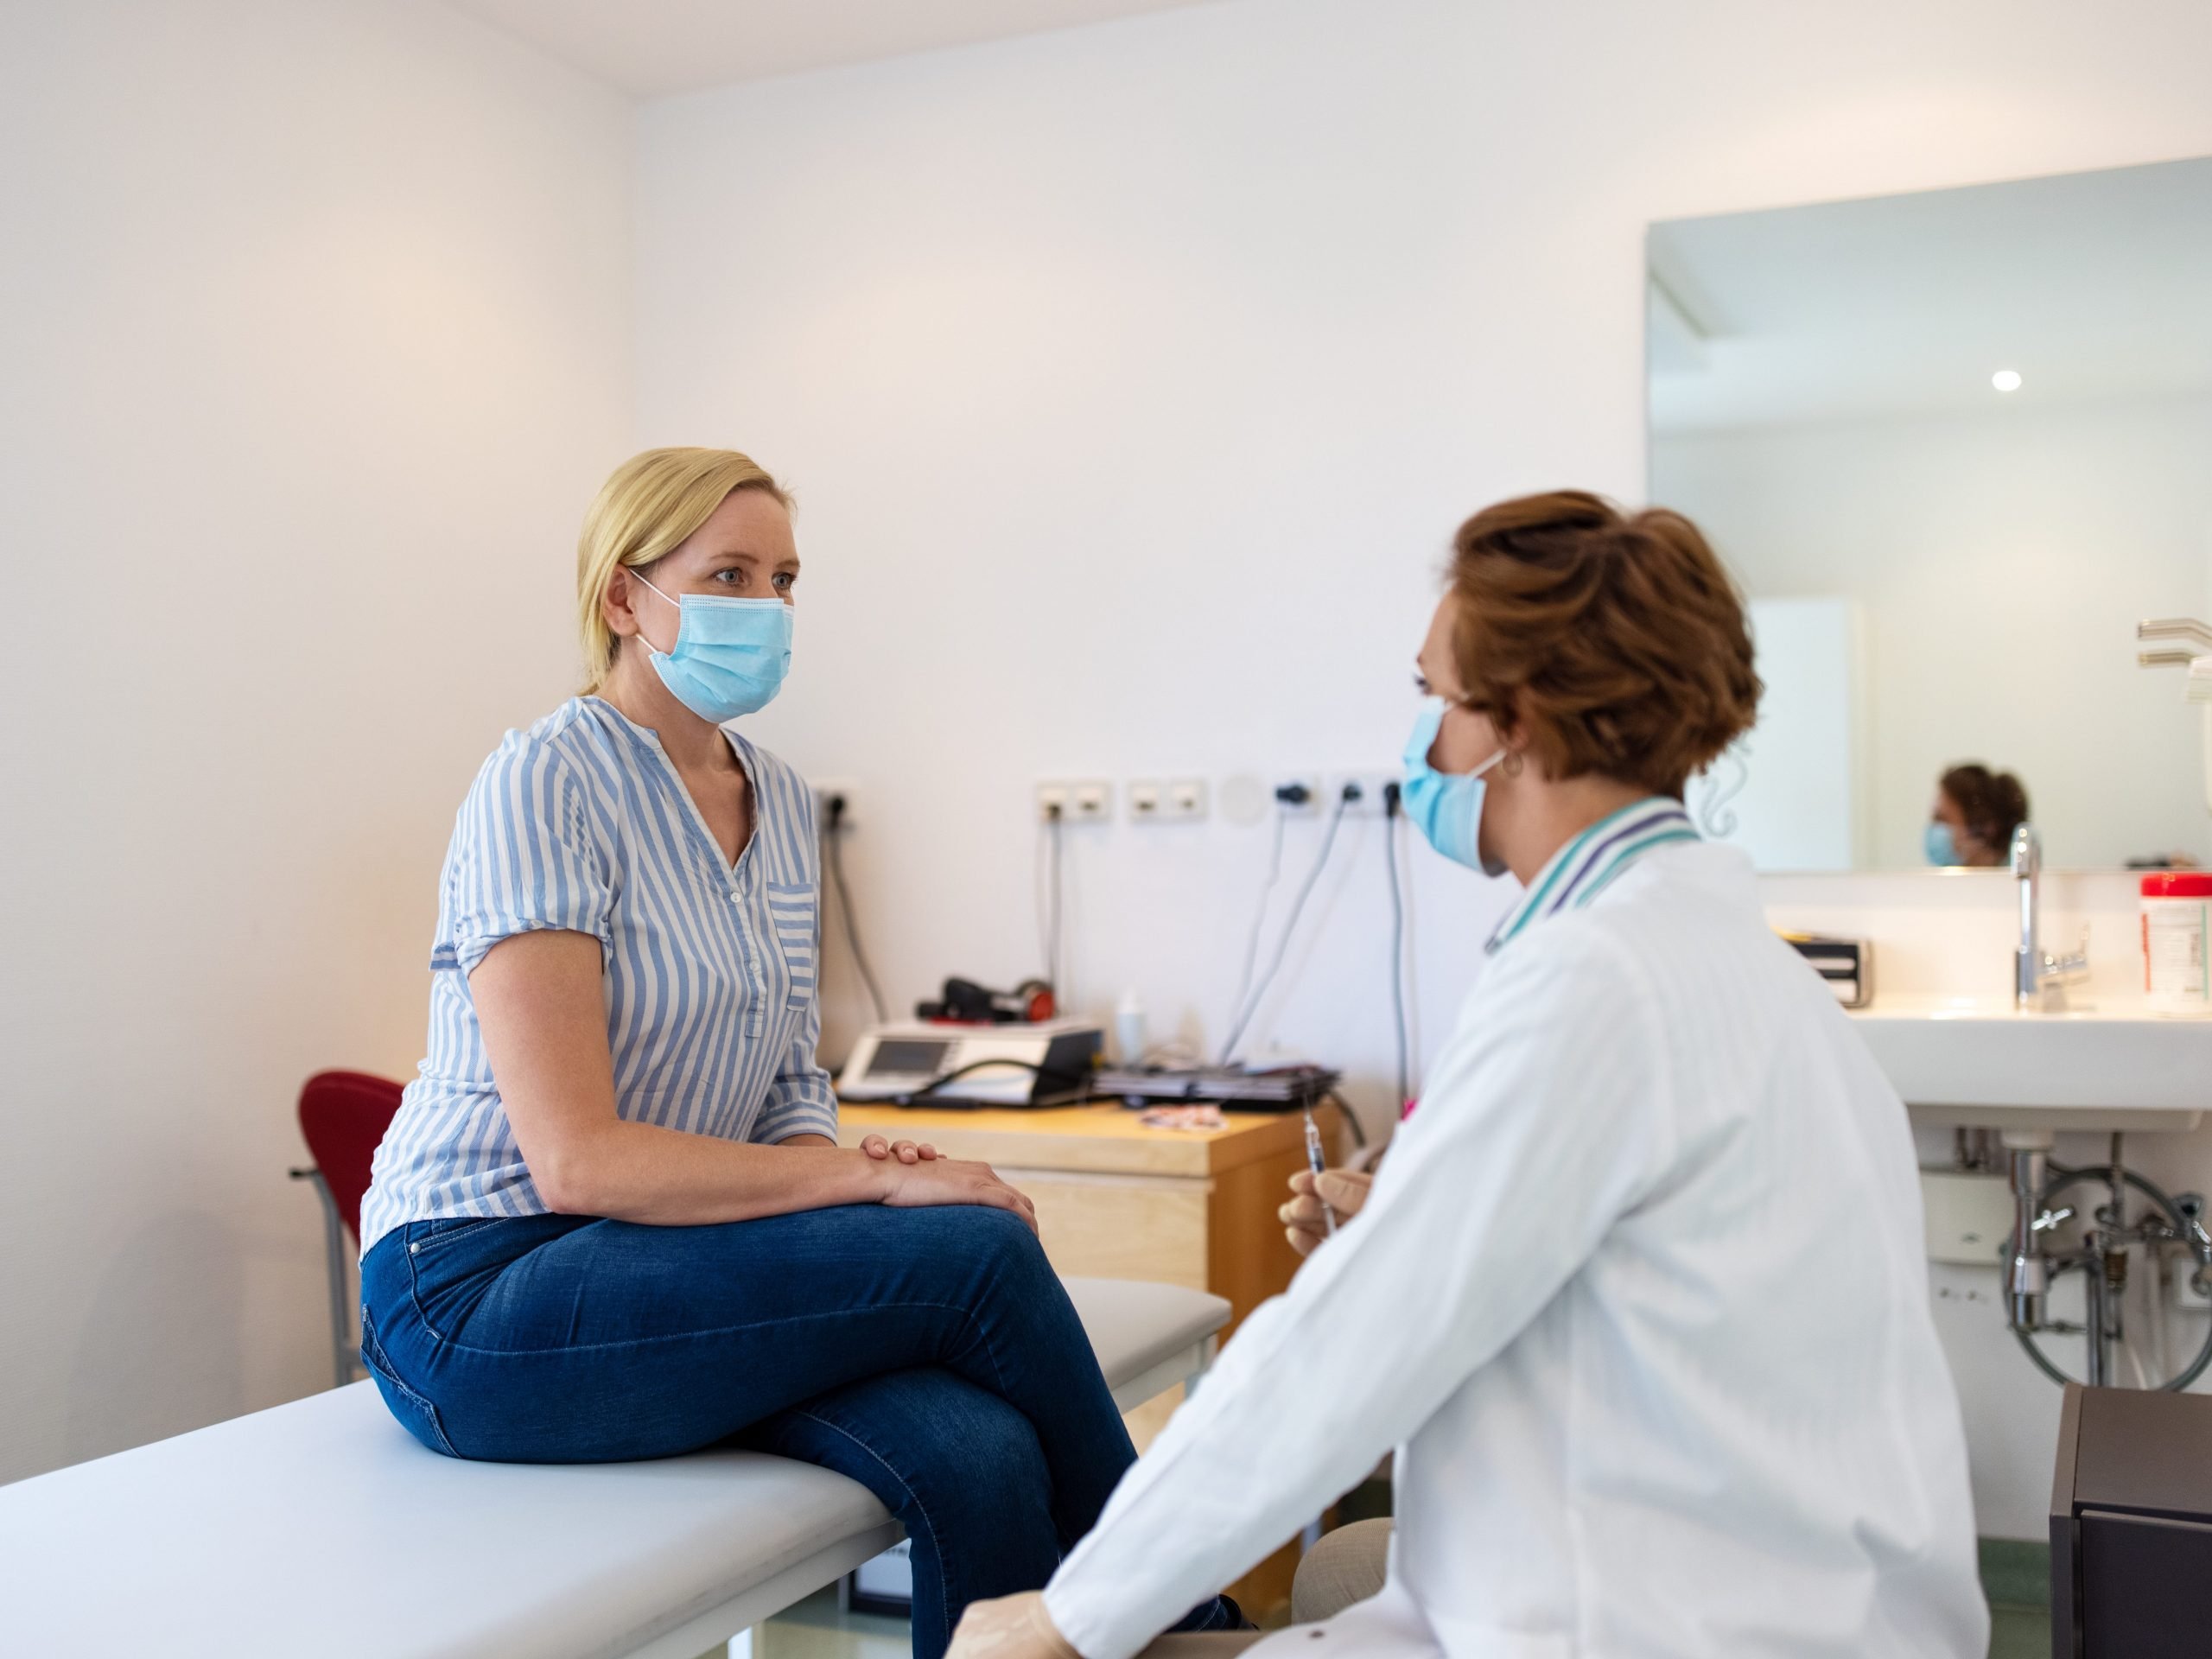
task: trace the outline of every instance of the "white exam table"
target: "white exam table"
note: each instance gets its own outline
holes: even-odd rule
[[[902,1531],[873,1495],[848,1478],[796,1461],[734,1450],[622,1465],[531,1465],[450,1460],[423,1449],[393,1421],[366,1381],[118,1454],[0,1487],[0,1653],[54,1659],[147,1652],[178,1659],[690,1659],[828,1584],[899,1540]],[[1065,1280],[1117,1402],[1126,1410],[1203,1371],[1231,1308],[1223,1299],[1177,1287],[1107,1280]]]

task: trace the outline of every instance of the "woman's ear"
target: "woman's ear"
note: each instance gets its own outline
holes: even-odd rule
[[[634,608],[642,588],[633,580],[627,567],[618,566],[611,574],[601,601],[602,617],[612,633],[620,639],[633,636],[640,632]]]

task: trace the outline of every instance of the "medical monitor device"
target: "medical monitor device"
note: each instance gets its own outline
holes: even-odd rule
[[[1061,1104],[1087,1097],[1091,1077],[1103,1046],[1103,1027],[1079,1020],[1065,1019],[1032,1023],[968,1026],[922,1021],[888,1023],[868,1029],[856,1042],[836,1082],[840,1097],[854,1102],[1033,1107]]]

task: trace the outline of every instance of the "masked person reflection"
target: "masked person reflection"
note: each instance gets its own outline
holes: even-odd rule
[[[1038,1245],[1030,1202],[982,1164],[943,1160],[910,1142],[840,1149],[835,1097],[817,1058],[817,843],[810,791],[795,772],[731,726],[777,696],[791,661],[798,561],[787,498],[767,472],[736,451],[674,448],[640,454],[610,477],[585,520],[577,566],[587,692],[500,744],[460,810],[441,884],[428,1053],[377,1156],[362,1214],[362,1355],[394,1415],[431,1450],[463,1459],[583,1463],[667,1456],[732,1440],[837,1470],[866,1485],[904,1522],[913,1548],[913,1652],[934,1659],[968,1600],[1042,1585],[1135,1457],[1084,1329]],[[1235,1605],[1205,1597],[1191,1629],[1237,1627]]]
[[[1269,1637],[1167,1637],[1154,1652],[1451,1656],[1452,1659],[1979,1659],[1986,1643],[1961,1415],[1929,1311],[1916,1162],[1904,1108],[1825,986],[1767,925],[1746,861],[1699,837],[1681,804],[1686,781],[1751,724],[1758,691],[1739,596],[1695,527],[1672,512],[1624,515],[1594,496],[1569,492],[1502,503],[1465,523],[1418,664],[1428,698],[1407,751],[1407,810],[1447,859],[1517,877],[1523,891],[1487,944],[1488,963],[1372,1184],[1324,1175],[1340,1225],[1327,1237],[1308,1175],[1285,1215],[1307,1258],[1286,1294],[1255,1310],[1043,1592],[978,1605],[956,1635],[954,1659],[1129,1659],[1197,1597],[1242,1573],[1363,1478],[1395,1446],[1395,1532],[1361,1601],[1300,1574],[1295,1616],[1326,1619]]]
[[[1977,762],[1950,767],[1942,775],[1923,843],[1928,862],[1936,867],[1996,868],[2007,864],[2013,832],[2029,817],[2029,799],[2019,779],[2010,773],[1995,772]]]

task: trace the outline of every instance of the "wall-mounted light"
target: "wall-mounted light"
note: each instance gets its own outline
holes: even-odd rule
[[[1993,373],[1991,378],[1992,386],[1999,393],[2008,393],[2018,389],[2024,382],[2019,372],[2009,369],[2002,369]]]

